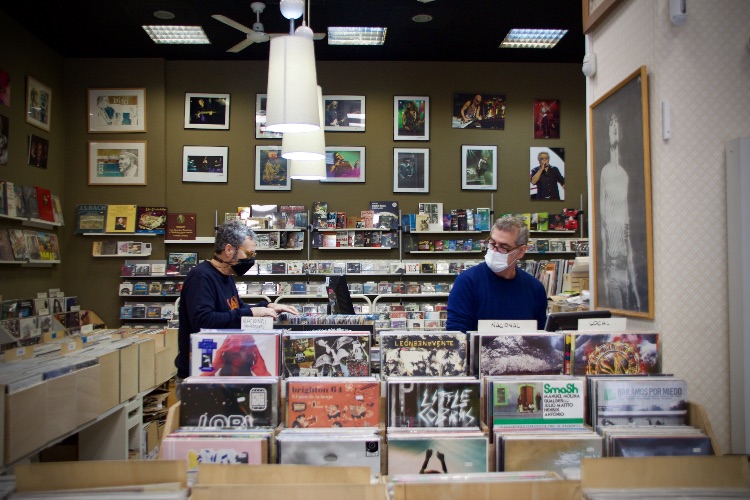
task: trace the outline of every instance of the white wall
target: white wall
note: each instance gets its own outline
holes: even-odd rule
[[[688,23],[678,28],[669,23],[668,0],[624,0],[591,35],[591,44],[599,66],[595,77],[587,81],[587,106],[592,103],[642,65],[648,68],[649,92],[655,287],[655,321],[628,321],[629,328],[657,329],[662,335],[663,370],[688,379],[688,399],[704,406],[723,452],[728,453],[730,440],[728,368],[727,253],[725,243],[727,236],[726,205],[725,143],[732,138],[750,135],[750,50],[747,43],[750,32],[750,4],[745,0],[688,0]],[[661,139],[661,103],[664,99],[671,104],[672,135],[668,142]]]

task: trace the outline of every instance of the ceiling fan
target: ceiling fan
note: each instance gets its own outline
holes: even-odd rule
[[[290,33],[265,33],[263,24],[260,21],[260,14],[264,11],[266,6],[263,2],[252,2],[250,6],[252,10],[256,15],[256,22],[252,24],[252,29],[223,15],[217,14],[210,16],[217,20],[246,34],[246,39],[227,50],[227,52],[237,53],[254,43],[260,43],[267,42],[273,37],[294,34],[294,18],[290,18]],[[313,39],[318,40],[325,37],[326,33],[313,33]],[[306,25],[303,19],[302,26]]]

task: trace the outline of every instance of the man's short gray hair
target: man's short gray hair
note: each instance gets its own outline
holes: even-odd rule
[[[227,243],[234,247],[239,248],[248,237],[255,242],[257,240],[256,233],[241,220],[234,220],[223,224],[217,230],[215,240],[214,252],[219,255],[223,250]]]
[[[496,229],[500,231],[512,233],[517,230],[518,232],[515,242],[515,246],[525,245],[528,243],[529,235],[529,230],[524,220],[518,217],[510,215],[506,215],[496,220],[492,229]]]

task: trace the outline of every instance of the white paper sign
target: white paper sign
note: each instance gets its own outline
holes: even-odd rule
[[[273,318],[269,317],[263,317],[243,316],[241,319],[241,330],[269,330],[273,329]]]
[[[536,320],[478,320],[478,333],[489,333],[513,331],[516,332],[533,332],[538,331],[537,322]]]
[[[578,330],[597,331],[621,331],[626,330],[626,318],[587,318],[587,319],[578,319]]]

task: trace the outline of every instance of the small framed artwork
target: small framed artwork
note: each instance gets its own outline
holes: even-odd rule
[[[52,94],[51,89],[31,77],[27,77],[26,116],[26,121],[31,124],[46,131],[50,131],[51,107]]]
[[[429,148],[394,148],[394,163],[393,192],[404,192],[429,193]]]
[[[8,154],[9,132],[9,121],[8,117],[4,115],[0,115],[0,165],[7,165],[8,161]]]
[[[2,105],[10,107],[10,102],[11,80],[9,72],[4,70],[0,69],[0,105]]]
[[[429,141],[429,97],[423,96],[394,96],[394,140],[400,140]]]
[[[48,160],[49,141],[46,139],[30,133],[29,140],[28,165],[46,169]]]
[[[560,139],[560,101],[556,99],[536,99],[533,106],[534,133],[533,137],[536,139]]]
[[[204,129],[225,130],[229,130],[230,104],[230,94],[196,93],[186,93],[185,102],[185,106],[184,129]]]
[[[288,174],[288,160],[282,157],[281,146],[256,146],[255,185],[255,190],[287,191],[291,190],[291,180]]]
[[[338,146],[334,147],[326,147],[326,178],[319,182],[365,182],[365,147],[349,147]]]
[[[224,146],[219,147],[197,146],[183,146],[183,182],[226,183],[228,179],[228,147]]]
[[[506,107],[506,102],[505,95],[487,94],[473,92],[471,93],[454,93],[453,106],[452,128],[476,128],[500,130],[504,130]]]
[[[343,95],[329,95],[323,96],[325,109],[324,128],[325,131],[347,132],[365,132],[365,96]]]
[[[497,146],[467,145],[462,145],[462,189],[483,190],[497,190]]]
[[[145,88],[117,89],[94,88],[88,90],[88,132],[145,132],[146,113]]]
[[[282,133],[273,132],[267,131],[265,126],[266,120],[266,112],[267,94],[256,94],[255,130],[256,139],[282,139]]]
[[[530,200],[565,200],[565,148],[530,147]]]
[[[105,142],[95,141],[89,141],[88,163],[89,175],[89,185],[146,185],[146,141],[109,141]]]

